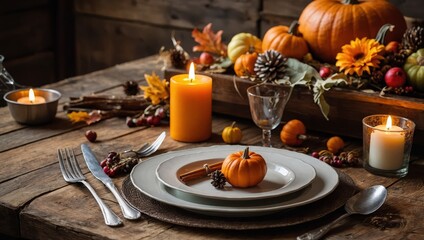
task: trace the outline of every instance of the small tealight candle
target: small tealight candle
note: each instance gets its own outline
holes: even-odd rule
[[[370,138],[369,161],[369,165],[375,168],[386,170],[395,170],[401,168],[404,161],[405,134],[405,130],[400,127],[392,125],[392,120],[390,115],[387,120],[386,125],[379,125],[374,127],[374,130],[371,134]]]
[[[45,103],[46,101],[44,97],[39,96],[35,96],[33,89],[30,89],[29,92],[28,97],[22,97],[17,100],[18,103],[27,104],[36,104]]]
[[[206,140],[211,137],[212,131],[212,80],[210,77],[202,75],[195,75],[193,62],[190,67],[189,74],[182,74],[171,77],[170,82],[170,136],[176,140],[186,142],[198,142]]]

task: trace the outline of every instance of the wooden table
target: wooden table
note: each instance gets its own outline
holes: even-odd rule
[[[250,231],[235,231],[191,228],[169,224],[144,216],[140,220],[132,221],[124,220],[123,227],[111,228],[103,224],[103,219],[95,201],[86,188],[79,184],[69,184],[64,181],[60,172],[56,154],[57,147],[73,147],[78,153],[78,159],[88,180],[107,204],[122,217],[118,204],[111,193],[90,174],[84,163],[78,146],[82,143],[88,143],[83,133],[90,128],[98,133],[98,141],[90,144],[97,156],[104,156],[110,151],[120,151],[145,142],[150,142],[163,130],[169,134],[158,153],[185,148],[223,144],[220,135],[221,131],[233,121],[234,117],[214,115],[213,122],[213,137],[207,142],[192,144],[178,142],[170,139],[168,126],[128,128],[123,118],[111,118],[90,126],[82,124],[71,124],[62,108],[63,104],[68,101],[70,96],[87,95],[91,93],[122,94],[121,84],[129,80],[142,81],[144,72],[150,74],[154,71],[163,74],[155,56],[120,65],[101,71],[68,79],[46,86],[58,90],[63,94],[55,121],[47,125],[35,126],[23,126],[13,120],[7,108],[0,109],[0,164],[0,234],[8,236],[35,239],[217,239],[273,238],[292,239],[299,234],[324,224],[342,214],[342,208],[322,219],[292,227]],[[388,198],[385,205],[372,216],[352,216],[348,222],[333,230],[327,236],[331,239],[424,239],[424,227],[421,216],[424,212],[424,167],[418,163],[424,159],[422,154],[413,154],[412,159],[416,161],[410,166],[410,172],[405,178],[399,179],[376,176],[369,173],[361,167],[340,169],[353,179],[359,190],[375,184],[382,184],[388,188]],[[242,145],[260,145],[260,130],[249,120],[237,119],[244,135]],[[327,135],[316,133],[322,137],[319,141],[308,143],[312,150],[323,148]],[[361,143],[356,140],[346,139],[349,143],[347,149],[360,148]],[[120,187],[125,177],[114,178],[115,184]],[[278,136],[275,130],[273,142],[279,143]]]

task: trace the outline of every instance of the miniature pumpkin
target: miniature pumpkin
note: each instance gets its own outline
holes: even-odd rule
[[[305,132],[306,134],[306,128],[304,124],[300,120],[294,119],[286,123],[283,127],[281,132],[280,133],[280,138],[285,145],[290,146],[297,146],[301,144],[306,137]]]
[[[403,15],[396,7],[387,1],[382,1],[366,0],[362,1],[354,0],[342,0],[338,1],[330,0],[314,0],[304,8],[299,19],[299,30],[308,44],[311,52],[314,56],[325,62],[334,63],[337,53],[340,52],[342,46],[357,38],[361,39],[362,37],[374,38],[382,25],[389,23],[395,26],[394,30],[388,34],[387,42],[394,41],[400,41],[406,29],[406,23]]]
[[[327,149],[334,154],[336,154],[344,147],[344,143],[343,139],[337,136],[333,136],[327,140]]]
[[[308,46],[305,40],[299,35],[298,30],[298,21],[293,21],[290,27],[280,25],[270,28],[265,34],[262,41],[262,51],[271,50],[275,50],[281,53],[286,57],[295,58],[301,60],[308,52]]]
[[[245,147],[247,148],[243,151],[236,152],[228,155],[222,164],[221,171],[224,175],[226,179],[232,186],[236,187],[245,188],[255,186],[261,182],[264,178],[266,174],[267,170],[267,166],[265,160],[261,155],[254,152],[250,152],[249,147]]]
[[[412,85],[415,90],[422,92],[424,92],[424,48],[422,48],[417,51],[409,56],[406,61],[403,68],[407,74],[409,83]]]
[[[235,127],[236,122],[233,122],[231,126],[225,127],[222,133],[222,138],[225,143],[232,144],[238,143],[241,141],[242,137],[242,132],[239,127]]]
[[[245,53],[238,57],[234,65],[234,70],[237,76],[251,76],[255,75],[254,66],[258,56],[256,52],[252,52],[254,53]]]
[[[249,33],[239,33],[234,36],[233,37],[228,45],[227,50],[227,54],[230,60],[234,63],[237,59],[240,56],[248,52],[258,52],[258,53],[262,52],[262,41],[257,37]]]

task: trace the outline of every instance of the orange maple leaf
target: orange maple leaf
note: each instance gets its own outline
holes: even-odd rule
[[[226,44],[222,43],[222,37],[223,31],[221,30],[215,33],[213,32],[211,23],[208,23],[203,29],[201,33],[196,27],[192,32],[192,36],[194,39],[199,45],[193,47],[193,51],[203,51],[208,52],[219,55],[225,57],[227,56],[227,48]]]

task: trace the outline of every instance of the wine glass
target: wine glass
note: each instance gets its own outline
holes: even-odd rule
[[[262,129],[262,138],[263,146],[267,147],[271,147],[271,130],[275,129],[280,123],[286,104],[291,96],[292,87],[288,86],[284,86],[273,84],[261,84],[252,86],[247,89],[247,93],[249,101],[251,116],[256,125]]]

